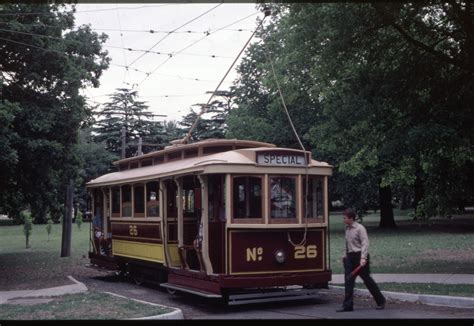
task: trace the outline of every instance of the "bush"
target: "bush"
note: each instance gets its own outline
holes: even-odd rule
[[[79,231],[81,228],[81,226],[83,222],[83,216],[81,211],[78,211],[77,214],[76,219],[76,223],[78,227]]]
[[[50,213],[48,213],[47,216],[46,230],[48,235],[48,242],[50,239],[50,235],[52,228],[53,223]]]
[[[24,223],[23,230],[26,240],[26,246],[27,250],[29,247],[30,249],[29,238],[32,232],[32,227],[33,225],[31,213],[27,211],[23,211],[22,213],[21,211],[21,217]]]

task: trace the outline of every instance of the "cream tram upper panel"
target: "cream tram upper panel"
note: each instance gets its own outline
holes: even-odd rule
[[[208,155],[172,161],[164,163],[106,174],[87,183],[88,187],[100,186],[142,181],[156,178],[160,178],[191,173],[240,173],[244,174],[259,173],[282,174],[295,174],[332,175],[332,166],[324,162],[320,162],[312,159],[307,170],[304,164],[304,155],[302,151],[283,148],[275,148],[261,147],[259,148],[252,148],[235,150]]]

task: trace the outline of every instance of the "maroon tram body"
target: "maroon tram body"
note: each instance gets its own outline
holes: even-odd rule
[[[187,145],[174,145],[159,151],[115,162],[120,170],[90,181],[87,185],[90,192],[93,217],[89,257],[92,265],[118,270],[133,277],[137,283],[144,281],[154,281],[171,291],[183,291],[210,298],[222,298],[230,304],[241,304],[253,302],[306,299],[315,296],[318,288],[325,288],[331,279],[329,260],[327,184],[333,168],[326,163],[312,160],[309,152],[277,147],[269,143],[235,140],[207,140]]]

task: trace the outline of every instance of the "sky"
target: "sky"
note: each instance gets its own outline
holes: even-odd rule
[[[145,101],[154,114],[165,116],[154,118],[158,121],[180,120],[183,116],[187,115],[194,104],[207,102],[210,96],[206,91],[214,91],[229,68],[250,37],[257,24],[257,18],[262,19],[263,15],[253,3],[148,3],[144,4],[112,3],[97,4],[89,3],[81,3],[76,6],[76,25],[89,24],[96,33],[106,33],[109,37],[103,48],[108,51],[111,61],[108,70],[104,71],[100,79],[100,88],[86,88],[83,93],[89,100],[90,104],[104,103],[110,100],[109,96],[119,88],[131,88],[138,90],[139,100]],[[243,53],[218,90],[228,90],[237,76],[235,69],[246,52]],[[194,106],[194,111],[198,112],[200,107]],[[259,40],[253,37],[252,42]]]

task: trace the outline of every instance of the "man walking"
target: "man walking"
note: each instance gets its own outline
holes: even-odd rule
[[[343,221],[345,225],[345,250],[342,258],[345,272],[345,297],[342,308],[336,311],[339,312],[353,311],[353,296],[355,281],[358,274],[363,280],[365,285],[373,297],[377,304],[376,310],[384,309],[385,305],[385,299],[376,283],[370,275],[369,258],[368,250],[369,246],[369,240],[365,227],[355,221],[356,213],[353,209],[346,209],[343,214]]]

